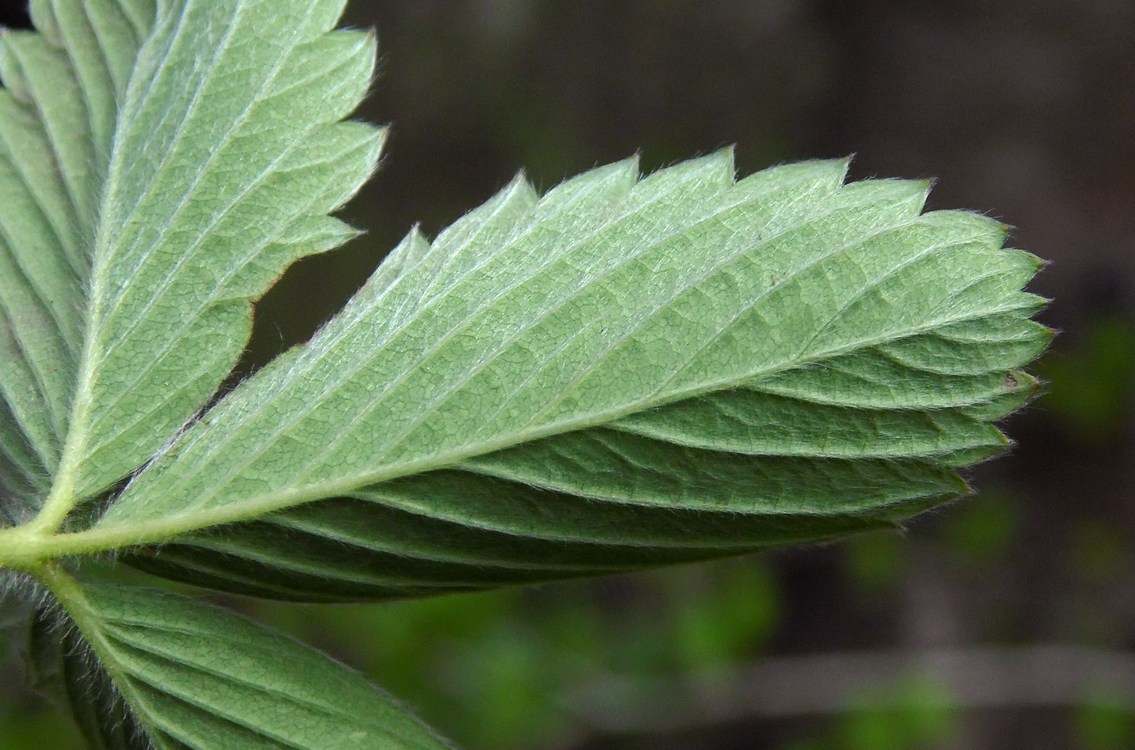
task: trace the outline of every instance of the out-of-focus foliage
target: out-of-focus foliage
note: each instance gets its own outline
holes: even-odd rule
[[[426,721],[444,723],[457,741],[471,748],[564,748],[571,739],[585,736],[586,722],[564,705],[564,695],[613,674],[633,679],[701,673],[759,658],[779,623],[781,593],[769,566],[756,559],[724,561],[586,583],[580,581],[535,589],[515,589],[369,607],[348,606],[299,612],[293,608],[258,602],[256,611],[299,637],[316,642],[384,679],[384,686],[416,708]]]
[[[1135,395],[1135,320],[1112,315],[1088,320],[1077,336],[1072,336],[1074,342],[1070,350],[1058,352],[1047,358],[1044,373],[1051,383],[1045,402],[1047,408],[1074,431],[1077,439],[1086,442],[1113,442],[1128,425]]]
[[[1104,700],[1097,703],[1090,700],[1077,711],[1078,741],[1076,746],[1082,750],[1118,750],[1135,746],[1135,714],[1129,708],[1125,709],[1108,696],[1096,696]]]

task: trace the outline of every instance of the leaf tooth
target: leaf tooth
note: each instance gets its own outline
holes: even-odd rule
[[[454,281],[475,269],[508,247],[508,239],[533,221],[533,210],[540,197],[521,171],[492,199],[460,219],[445,230],[433,241],[431,251],[419,265],[419,273],[428,274],[428,278],[414,294],[421,304],[448,290]],[[403,319],[402,313],[395,318]]]
[[[754,173],[743,178],[737,182],[738,187],[746,190],[755,189],[759,192],[772,191],[784,186],[798,183],[818,181],[824,188],[823,193],[833,193],[844,186],[850,163],[850,158],[826,160],[810,160],[777,165]]]
[[[28,13],[32,24],[36,31],[55,46],[62,46],[62,36],[56,14],[56,8],[53,0],[31,0],[27,4]]]
[[[366,305],[374,304],[374,300],[386,292],[390,286],[407,274],[412,273],[417,264],[427,255],[432,246],[422,233],[419,225],[414,225],[398,244],[389,252],[356,294],[359,303],[353,306],[355,310],[364,309]]]
[[[638,178],[631,191],[631,200],[620,209],[624,211],[639,210],[641,200],[654,201],[659,193],[666,193],[685,183],[695,183],[699,185],[699,192],[713,193],[733,187],[735,180],[734,151],[732,147],[725,147],[704,156],[679,162],[642,176],[639,170],[639,155],[635,154],[631,159],[634,166],[634,175]]]

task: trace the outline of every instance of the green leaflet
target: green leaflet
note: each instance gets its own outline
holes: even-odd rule
[[[4,31],[0,47],[0,193],[0,345],[0,458],[1,484],[21,486],[12,495],[43,495],[49,476],[57,469],[66,433],[83,340],[83,304],[90,273],[97,197],[106,173],[119,101],[125,91],[128,73],[154,19],[152,0],[94,0],[88,3],[37,0],[29,7],[40,33]]]
[[[402,595],[571,575],[733,552],[887,524],[967,489],[953,469],[986,457],[1006,443],[990,422],[1025,401],[1034,382],[1018,370],[1042,349],[1049,334],[1028,318],[1041,301],[1020,290],[1038,267],[1032,255],[1000,248],[1004,232],[997,223],[966,212],[920,213],[925,185],[881,180],[843,186],[843,163],[819,162],[775,168],[734,183],[730,155],[724,152],[639,179],[633,162],[590,171],[539,198],[520,181],[443,233],[431,246],[412,234],[394,254],[399,273],[384,269],[305,347],[287,355],[233,392],[134,480],[91,533],[139,541],[164,538],[325,498],[338,498],[327,512],[317,504],[213,535],[196,533],[137,564],[192,581],[293,599]]]
[[[103,665],[156,750],[191,748],[389,748],[393,750],[436,750],[449,746],[389,697],[360,676],[318,652],[239,617],[182,597],[136,587],[82,584],[62,574],[52,574],[49,586]],[[103,729],[107,747],[132,747],[112,725]],[[70,663],[82,659],[71,654]]]
[[[355,107],[368,86],[374,62],[374,37],[363,32],[331,31],[342,9],[343,2],[187,1],[164,4],[132,67],[110,76],[118,82],[128,73],[111,145],[95,151],[107,161],[97,192],[100,202],[79,212],[98,221],[86,243],[93,247],[89,302],[64,460],[53,494],[60,510],[122,478],[150,457],[209,397],[240,356],[251,326],[249,305],[296,257],[336,247],[355,233],[326,214],[344,202],[373,171],[383,132],[362,124],[337,122]],[[80,2],[58,3],[74,13]]]

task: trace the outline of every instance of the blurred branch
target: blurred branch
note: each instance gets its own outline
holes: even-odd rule
[[[911,686],[927,686],[943,696],[942,703],[959,708],[1040,707],[1081,705],[1087,703],[1135,711],[1135,654],[1063,645],[1041,645],[1017,648],[971,648],[843,654],[838,653],[769,658],[748,666],[689,677],[639,677],[608,674],[579,686],[568,695],[565,705],[598,732],[659,732],[752,717],[780,718],[841,713],[864,708],[896,708],[928,704],[928,692]]]

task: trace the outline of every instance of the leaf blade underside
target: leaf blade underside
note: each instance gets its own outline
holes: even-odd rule
[[[133,562],[170,577],[282,598],[380,598],[584,574],[736,552],[888,525],[967,489],[954,470],[1001,449],[1007,442],[991,423],[1028,399],[1036,383],[1020,370],[1047,342],[1047,331],[1029,319],[1041,300],[1020,290],[1039,267],[1032,255],[1001,248],[1005,228],[978,215],[956,212],[920,213],[927,187],[921,183],[874,181],[844,185],[844,162],[813,162],[777,168],[734,182],[731,154],[723,152],[639,179],[634,163],[624,162],[589,172],[540,198],[520,179],[430,243],[412,233],[361,293],[305,347],[289,353],[232,393],[131,484],[97,526],[104,532],[183,526],[159,554],[143,550]],[[254,525],[199,529],[279,511]]]
[[[99,0],[89,3],[36,0],[29,7],[38,33],[4,30],[0,42],[0,192],[3,208],[0,215],[0,369],[0,476],[9,497],[20,497],[30,504],[43,499],[52,473],[57,469],[66,435],[83,336],[83,309],[89,280],[96,202],[107,167],[119,101],[125,89],[125,77],[153,21],[154,9],[152,0]]]
[[[354,671],[299,642],[270,631],[249,620],[184,597],[142,588],[71,582],[53,587],[84,638],[89,642],[113,682],[132,711],[137,725],[158,750],[208,750],[233,747],[294,749],[377,747],[406,750],[437,750],[450,747],[397,702]],[[101,729],[111,747],[142,747],[146,744],[131,744],[120,727],[109,725]],[[81,660],[83,655],[70,654],[70,662]]]
[[[358,103],[369,85],[376,53],[373,34],[332,30],[342,11],[343,1],[188,0],[165,5],[130,72],[99,204],[88,320],[62,481],[76,500],[103,490],[148,460],[210,397],[235,364],[251,332],[251,303],[297,258],[337,247],[355,232],[327,214],[340,206],[374,170],[384,131],[358,122],[340,122]]]

